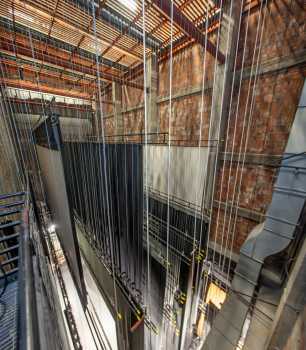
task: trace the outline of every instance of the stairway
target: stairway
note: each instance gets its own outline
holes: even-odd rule
[[[18,271],[19,249],[19,239],[21,228],[21,214],[24,203],[24,191],[15,193],[0,195],[0,270],[1,268],[0,277],[0,350],[11,350],[17,348],[18,310]]]

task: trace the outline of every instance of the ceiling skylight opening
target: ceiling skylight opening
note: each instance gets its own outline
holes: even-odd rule
[[[137,4],[136,0],[119,0],[119,2],[125,6],[125,7],[134,12],[135,12],[137,8]]]
[[[54,224],[50,224],[49,228],[48,226],[48,231],[50,234],[55,232],[55,228],[56,228]]]
[[[34,18],[31,16],[23,12],[9,8],[9,13],[14,16],[19,17],[19,18],[27,21],[32,22],[34,21]]]

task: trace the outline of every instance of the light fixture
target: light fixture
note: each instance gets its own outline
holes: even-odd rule
[[[137,5],[136,0],[120,0],[118,1],[130,10],[134,12],[136,11],[137,7]]]
[[[50,224],[50,225],[47,230],[48,230],[48,231],[50,234],[54,232],[55,232],[55,225],[54,224]]]

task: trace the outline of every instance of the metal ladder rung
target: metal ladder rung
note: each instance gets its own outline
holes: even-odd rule
[[[15,220],[17,221],[13,221],[9,223],[3,224],[0,225],[0,229],[8,228],[9,227],[13,227],[21,224],[21,221],[19,220]]]
[[[8,259],[1,263],[2,266],[5,266],[10,264],[16,261],[18,261],[19,257],[17,256],[9,259]]]
[[[0,240],[0,242],[4,242],[10,239],[19,237],[19,232],[17,233],[15,233],[11,235],[1,237]]]
[[[6,194],[0,195],[0,200],[1,200],[5,199],[19,196],[23,196],[25,193],[23,190],[22,192],[18,192]]]
[[[18,270],[18,267],[15,268],[7,272],[6,273],[5,275],[1,275],[0,278],[0,280],[6,276],[7,277],[11,276],[12,275],[17,272],[18,272],[19,268]]]
[[[18,213],[22,212],[21,211],[21,209],[15,209],[13,210],[6,211],[4,212],[0,212],[0,217],[2,217],[15,214]]]
[[[22,205],[24,205],[25,202],[23,201],[19,201],[15,202],[6,204],[0,205],[0,209],[6,209],[17,206]]]
[[[19,248],[19,244],[12,246],[5,249],[1,251],[0,250],[0,255],[6,254],[10,252],[11,251],[15,250]]]

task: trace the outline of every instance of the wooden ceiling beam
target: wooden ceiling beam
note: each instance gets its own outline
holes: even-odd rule
[[[97,12],[95,17],[98,22],[102,22],[115,29],[122,33],[120,34],[132,38],[138,42],[143,40],[143,32],[142,27],[137,25],[136,23],[140,16],[142,16],[142,10],[135,14],[135,17],[131,20],[126,18],[123,13],[119,12],[114,8],[108,5],[106,0],[102,1],[98,1],[70,0],[73,3],[80,9],[81,9],[86,13],[92,16],[93,11],[92,6],[94,2],[94,6],[100,10]],[[152,36],[148,33],[146,33],[145,43],[148,48],[152,50],[156,50],[162,43],[160,40]],[[150,7],[152,5],[147,2],[146,6]]]
[[[59,18],[56,14],[52,14],[47,11],[42,11],[42,9],[35,6],[31,3],[27,2],[27,0],[19,1],[21,0],[14,0],[15,4],[22,6],[28,10],[33,12],[39,16],[43,17],[47,20],[53,21],[58,24],[65,28],[72,30],[76,33],[80,33],[78,34],[83,35],[94,41],[98,40],[99,43],[108,46],[112,44],[112,43],[100,37],[96,37],[83,29],[70,23],[66,22]],[[119,52],[124,54],[137,60],[139,60],[142,58],[140,56],[134,53],[130,52],[123,48],[118,46],[113,46],[113,48]]]
[[[24,77],[31,76],[36,77],[39,69],[37,66],[23,63],[19,64],[19,62],[15,60],[6,59],[2,57],[1,62],[3,68],[3,72],[5,76],[9,76],[9,74],[17,76],[20,74],[21,70]],[[92,80],[87,80],[85,79],[77,83],[77,80],[71,76],[67,75],[60,76],[61,72],[55,72],[50,70],[42,69],[39,74],[39,77],[44,79],[50,79],[50,82],[53,78],[56,84],[59,85],[59,79],[64,87],[66,83],[70,88],[72,84],[74,87],[80,87],[84,89],[87,89],[92,86],[91,83]]]
[[[28,108],[28,106],[41,106],[44,108],[48,102],[44,102],[39,99],[24,99],[12,97],[4,97],[7,101],[16,105],[25,106],[23,107]],[[52,106],[53,108],[64,109],[69,109],[76,110],[84,112],[92,112],[92,106],[91,104],[79,105],[66,103],[58,102],[52,102]]]
[[[36,30],[28,28],[23,25],[19,23],[14,23],[10,20],[6,18],[0,18],[0,33],[3,29],[7,33],[8,37],[13,38],[14,32],[16,35],[20,35],[29,39],[30,37],[33,42],[37,42],[45,44],[48,40],[47,35]],[[69,57],[72,52],[74,57],[75,56],[85,60],[89,60],[91,63],[96,61],[96,55],[91,52],[81,48],[80,46],[82,42],[77,46],[62,41],[58,39],[53,37],[51,45],[55,48],[65,51]],[[100,62],[101,66],[105,67],[109,67],[112,71],[119,70],[120,72],[128,70],[128,66],[120,64],[116,64],[115,62],[108,59],[100,57]]]
[[[60,50],[49,45],[47,54],[44,54],[41,49],[35,45],[31,48],[29,40],[26,38],[22,38],[17,41],[17,48],[14,44],[1,30],[0,32],[0,48],[13,56],[15,56],[17,49],[18,55],[22,55],[26,59],[36,61],[42,63],[47,66],[52,66],[65,71],[79,74],[84,77],[88,76],[95,80],[97,74],[97,70],[89,66],[92,62],[88,60],[78,60],[78,62],[74,59],[72,64],[69,59],[70,55],[65,52],[63,56],[61,50]],[[123,85],[127,85],[135,88],[142,89],[144,85],[130,82],[112,74],[106,72],[100,68],[100,75],[101,79],[106,81],[117,82]]]
[[[177,6],[173,2],[173,11],[171,11],[171,0],[152,0],[152,2],[162,15],[167,17],[168,19],[173,18],[173,23],[182,30],[182,31],[196,42],[204,47],[206,46],[207,51],[211,53],[215,57],[217,58],[220,63],[225,63],[225,57],[216,47],[211,41],[207,39],[205,35],[181,12]]]
[[[33,91],[55,95],[64,96],[72,98],[77,98],[86,100],[91,101],[92,97],[87,93],[75,90],[69,90],[53,87],[47,85],[36,82],[25,80],[6,78],[0,78],[0,83],[5,87],[9,87]]]

